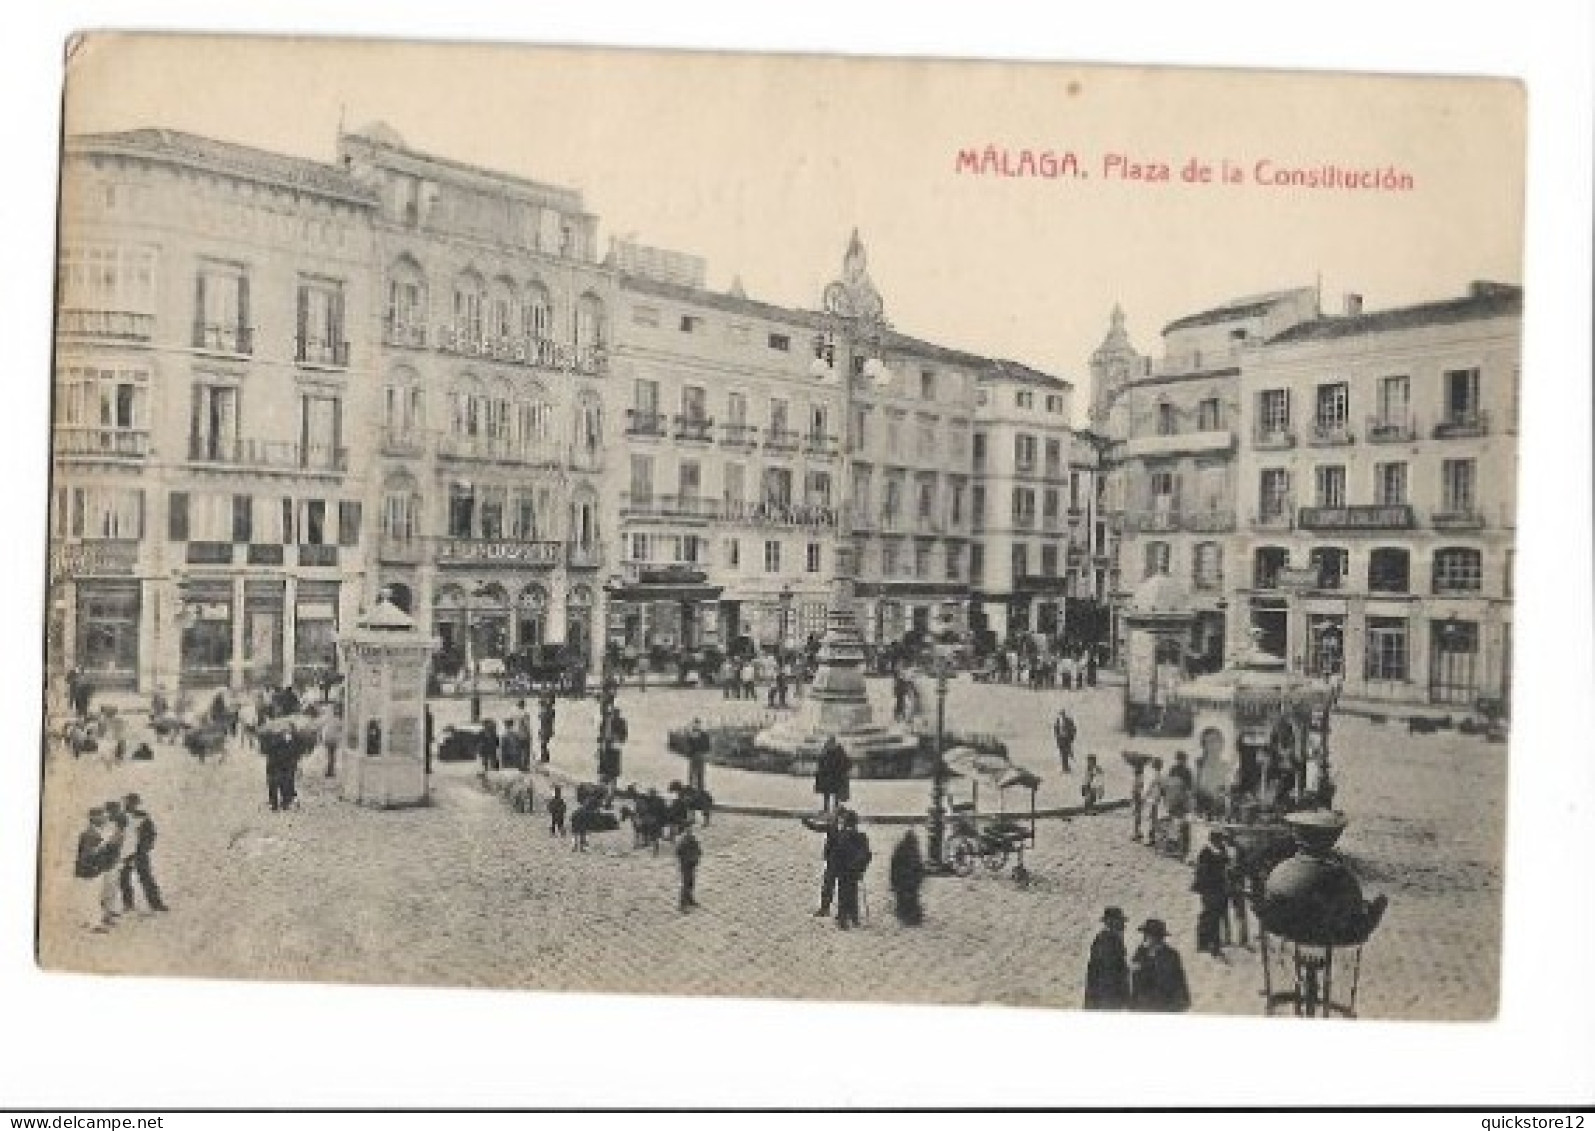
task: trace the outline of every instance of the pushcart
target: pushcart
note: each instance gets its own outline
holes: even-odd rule
[[[946,860],[956,875],[965,876],[973,874],[978,863],[993,874],[1001,873],[1013,859],[1012,878],[1021,886],[1027,886],[1031,878],[1023,853],[1036,844],[1036,794],[1041,779],[1029,770],[977,757],[962,765],[949,758],[949,767],[953,772],[970,778],[972,788],[970,800],[952,805],[952,819],[946,843]],[[981,813],[979,807],[980,781],[982,776],[995,783],[999,806],[997,813]],[[1009,790],[1029,790],[1029,814],[1008,808]]]

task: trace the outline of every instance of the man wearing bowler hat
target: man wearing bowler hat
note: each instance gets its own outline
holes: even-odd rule
[[[1126,947],[1123,937],[1127,921],[1123,911],[1114,905],[1105,909],[1102,919],[1103,928],[1092,941],[1086,977],[1084,1008],[1100,1010],[1122,1010],[1130,1005],[1130,981]]]
[[[1168,930],[1164,921],[1155,918],[1146,920],[1140,929],[1143,939],[1133,958],[1131,1008],[1138,1011],[1161,1012],[1183,1012],[1190,1008],[1189,988],[1179,955],[1167,942]]]

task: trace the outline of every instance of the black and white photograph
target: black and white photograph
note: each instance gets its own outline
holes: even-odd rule
[[[1247,1017],[1284,1036],[1306,1022],[1493,1024],[1502,1012],[1509,776],[1520,760],[1514,623],[1523,393],[1551,377],[1524,366],[1527,91],[1506,78],[86,30],[64,52],[50,405],[35,960],[50,974],[492,991],[509,1009],[551,993]]]

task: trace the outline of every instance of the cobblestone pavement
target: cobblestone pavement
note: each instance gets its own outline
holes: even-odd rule
[[[1039,879],[1028,891],[992,874],[927,881],[925,927],[902,929],[891,915],[884,873],[900,829],[873,826],[866,929],[847,933],[814,916],[820,868],[820,839],[791,820],[720,815],[704,832],[698,912],[676,911],[674,859],[631,850],[629,831],[599,835],[585,855],[548,836],[542,815],[520,816],[481,789],[471,766],[440,765],[431,808],[380,813],[343,804],[327,789],[318,757],[305,767],[303,809],[282,815],[267,810],[259,756],[235,750],[222,765],[197,765],[170,746],[152,764],[57,763],[48,769],[43,874],[68,886],[72,845],[86,806],[137,789],[161,825],[156,862],[172,913],[126,920],[106,936],[75,928],[66,893],[46,904],[40,959],[51,968],[204,976],[859,1000],[1075,1006],[1082,996],[1085,953],[1103,905],[1120,904],[1134,920],[1155,915],[1167,920],[1186,962],[1198,1011],[1258,1014],[1261,971],[1256,952],[1232,948],[1225,962],[1195,954],[1190,869],[1131,842],[1124,813],[1043,822],[1031,864]],[[1496,1004],[1506,748],[1458,735],[1416,736],[1356,719],[1337,726],[1335,746],[1349,828],[1341,844],[1371,893],[1389,893],[1392,907],[1364,955],[1359,1004],[1363,1016],[1444,1019],[1488,1017]],[[960,685],[948,704],[968,729],[1011,727],[1018,760],[1047,772],[1053,695]],[[650,692],[621,699],[634,723],[626,775],[644,783],[680,776],[680,760],[653,750],[664,726],[733,708],[709,692]],[[1083,751],[1102,750],[1112,796],[1126,785],[1113,691],[1077,694]],[[806,782],[712,770],[711,788],[770,804],[812,805]],[[580,774],[590,768],[591,705],[562,706],[557,761]],[[864,809],[923,808],[924,784],[861,783]]]

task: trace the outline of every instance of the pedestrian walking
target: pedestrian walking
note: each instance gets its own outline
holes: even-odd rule
[[[1226,844],[1226,884],[1228,895],[1228,907],[1223,918],[1223,937],[1225,945],[1236,945],[1236,934],[1241,947],[1250,948],[1249,914],[1247,904],[1247,889],[1249,881],[1249,861],[1245,850],[1231,839]]]
[[[1072,772],[1072,763],[1074,743],[1077,735],[1077,726],[1065,708],[1060,708],[1054,722],[1053,731],[1063,772],[1068,773]]]
[[[301,740],[290,724],[278,722],[260,732],[260,743],[265,755],[265,770],[269,806],[274,811],[285,811],[296,802],[296,778],[300,753]]]
[[[622,749],[629,736],[629,727],[619,707],[615,705],[601,716],[599,729],[598,779],[601,784],[612,787],[618,782],[622,772]]]
[[[740,669],[740,693],[742,698],[751,700],[756,698],[755,668],[751,657],[745,659]]]
[[[1161,757],[1153,757],[1151,764],[1151,774],[1145,788],[1145,804],[1147,812],[1147,843],[1156,850],[1160,850],[1163,838],[1162,833],[1163,810],[1165,799],[1165,784],[1163,776],[1163,763]]]
[[[851,760],[835,735],[830,735],[823,745],[817,762],[813,790],[822,796],[822,811],[830,811],[833,806],[847,801],[850,795],[849,780]]]
[[[900,924],[910,927],[917,927],[923,923],[924,916],[921,898],[921,890],[925,873],[924,861],[915,831],[909,828],[894,850],[890,862],[890,884],[893,892],[895,914]]]
[[[1120,907],[1109,906],[1102,915],[1103,929],[1094,937],[1089,955],[1083,1008],[1097,1010],[1122,1010],[1129,1007],[1131,998],[1130,977],[1127,951],[1123,936],[1127,921]]]
[[[523,752],[514,716],[504,719],[500,743],[500,760],[502,768],[512,770],[524,769],[522,762]]]
[[[1175,829],[1178,839],[1178,854],[1181,859],[1187,858],[1190,851],[1190,814],[1193,792],[1193,775],[1187,763],[1187,757],[1185,751],[1177,751],[1175,761],[1169,770],[1164,785],[1164,798],[1169,818],[1175,823]]]
[[[539,712],[539,761],[545,764],[550,761],[550,744],[555,735],[556,721],[556,696],[551,688],[542,697]]]
[[[558,785],[554,785],[552,794],[547,803],[547,810],[550,820],[550,827],[549,831],[551,836],[562,838],[566,835],[566,823],[567,803],[562,795],[562,788]]]
[[[523,698],[517,701],[514,719],[514,727],[521,756],[521,768],[529,771],[532,758],[532,734],[530,713]]]
[[[104,807],[95,807],[88,811],[88,824],[79,835],[73,875],[80,881],[81,901],[84,928],[103,934],[114,926],[117,915],[114,902],[115,884],[108,890],[104,879],[114,870],[121,850],[114,842]]]
[[[850,811],[842,816],[835,848],[838,877],[836,922],[839,928],[846,929],[861,926],[859,900],[860,887],[872,857],[868,839],[858,828],[858,815]]]
[[[1133,773],[1130,797],[1133,826],[1132,840],[1138,842],[1142,840],[1143,810],[1146,794],[1145,769],[1146,763],[1139,758],[1134,758],[1133,763]]]
[[[478,755],[484,772],[500,769],[501,746],[496,724],[491,718],[481,722],[481,730],[478,736]]]
[[[1227,873],[1223,834],[1215,829],[1209,836],[1209,843],[1199,851],[1195,865],[1192,889],[1199,897],[1200,907],[1196,931],[1196,947],[1200,951],[1222,959],[1220,927],[1228,905]]]
[[[139,793],[129,793],[123,800],[123,809],[128,818],[131,837],[131,851],[121,873],[120,883],[124,909],[131,911],[134,907],[134,890],[133,881],[136,876],[149,912],[160,913],[168,910],[154,875],[151,856],[158,835],[155,823],[144,807]]]
[[[1146,921],[1140,929],[1144,941],[1136,950],[1132,963],[1131,990],[1131,1008],[1138,1011],[1159,1012],[1184,1012],[1190,1008],[1190,996],[1186,976],[1178,952],[1167,944],[1168,930],[1163,920],[1153,918]]]
[[[685,912],[698,906],[695,896],[696,873],[702,856],[702,848],[689,825],[677,840],[676,853],[680,877],[679,910]]]
[[[831,913],[838,882],[840,857],[837,852],[837,843],[841,830],[841,818],[848,811],[839,806],[821,821],[805,817],[801,822],[812,831],[823,832],[822,857],[824,868],[822,879],[820,905],[813,915],[819,918],[828,917]]]
[[[320,742],[326,752],[326,761],[325,776],[329,778],[334,777],[337,771],[337,753],[342,737],[342,722],[334,708],[329,704],[322,707],[323,715],[319,734]]]
[[[1091,814],[1104,797],[1104,774],[1095,755],[1088,754],[1081,788],[1084,811]]]
[[[710,751],[710,739],[703,727],[700,719],[694,718],[687,736],[687,754],[689,762],[688,784],[695,792],[706,792],[706,768],[708,755]]]

